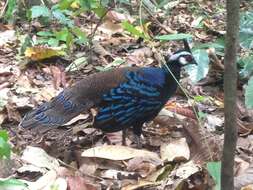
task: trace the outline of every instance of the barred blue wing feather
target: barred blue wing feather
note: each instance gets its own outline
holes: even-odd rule
[[[111,89],[109,93],[103,95],[103,106],[100,108],[95,120],[94,126],[103,130],[104,131],[118,131],[131,125],[138,123],[142,120],[148,120],[148,116],[155,115],[161,108],[164,102],[160,99],[161,97],[161,87],[165,81],[165,74],[163,70],[154,68],[147,69],[146,69],[135,71],[136,72],[131,71],[127,72],[126,75],[127,81],[119,85],[118,87]],[[153,78],[156,77],[160,74],[159,78]],[[149,71],[152,70],[152,72]]]
[[[63,91],[57,96],[52,99],[51,102],[47,102],[41,105],[35,110],[27,114],[23,119],[22,125],[31,127],[39,125],[42,126],[58,126],[63,124],[71,118],[79,114],[82,109],[83,105],[80,103],[76,103],[68,94],[68,93]]]

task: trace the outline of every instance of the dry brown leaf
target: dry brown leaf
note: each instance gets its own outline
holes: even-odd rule
[[[106,16],[106,19],[111,21],[120,22],[127,20],[131,23],[132,21],[133,23],[134,19],[130,17],[130,15],[123,14],[115,11],[113,10],[110,11],[109,10]]]
[[[237,176],[243,174],[248,167],[249,169],[250,163],[245,161],[237,156],[235,158],[236,167],[235,172],[236,177]]]
[[[15,30],[7,30],[3,32],[0,32],[0,47],[5,45],[9,42],[14,42],[16,39]]]
[[[51,73],[53,77],[53,81],[54,87],[55,89],[59,89],[60,86],[63,85],[61,86],[66,87],[66,78],[64,70],[63,70],[59,67],[51,65],[50,68]]]
[[[60,166],[56,158],[54,158],[50,156],[42,149],[38,147],[27,146],[23,153],[22,157],[21,158],[25,163],[29,163],[33,165],[38,167],[42,167],[50,169],[56,169]]]
[[[67,177],[68,189],[69,190],[97,190],[98,188],[99,187],[94,184],[92,184],[83,178],[79,176],[75,176],[71,177]]]
[[[92,158],[82,157],[79,164],[80,164],[79,171],[82,173],[87,174],[94,175],[96,171],[99,166],[97,162],[95,162]]]
[[[64,126],[72,125],[73,124],[80,120],[84,120],[88,118],[89,116],[89,114],[79,114],[79,115],[71,119],[71,120],[64,124]]]
[[[17,108],[14,104],[9,102],[5,107],[6,107],[8,118],[10,121],[14,121],[18,123],[20,122],[22,118],[20,114],[17,110]]]
[[[100,44],[98,41],[93,41],[93,47],[94,53],[95,51],[98,55],[103,57],[109,55],[110,57],[111,54],[101,45]]]
[[[110,37],[114,34],[117,33],[121,33],[123,32],[123,28],[122,28],[121,24],[114,23],[110,20],[106,20],[102,25],[98,27],[98,30],[107,36]],[[106,39],[105,43],[107,41]]]
[[[201,167],[193,162],[194,161],[190,161],[186,163],[181,165],[176,171],[175,175],[180,178],[182,179],[186,179],[193,174],[197,173],[198,172],[201,170]]]
[[[190,151],[187,143],[185,138],[179,138],[181,139],[174,140],[168,144],[162,144],[160,150],[161,157],[163,161],[167,160],[168,161],[184,161],[189,160],[190,156]]]
[[[157,166],[162,164],[161,160],[156,160],[149,157],[136,157],[128,161],[127,169],[128,171],[132,171],[136,172],[142,176],[142,177],[146,177],[147,176],[154,171],[155,171]]]
[[[82,156],[87,157],[94,157],[107,159],[114,160],[125,160],[130,159],[135,157],[146,156],[154,158],[158,160],[160,159],[158,155],[156,153],[145,150],[136,149],[124,146],[114,145],[104,145],[106,146],[101,146],[92,148],[85,150],[82,154]]]
[[[241,190],[253,190],[253,184],[249,185],[246,186],[241,188]]]
[[[32,189],[34,190],[41,189],[45,190],[43,189],[45,188],[49,185],[53,184],[57,178],[57,174],[55,170],[51,170],[49,171],[44,175],[34,182],[27,182],[26,180],[26,182],[28,185],[28,189]]]
[[[248,186],[246,185],[251,185],[253,181],[253,164],[251,163],[249,168],[248,169],[244,171],[244,173],[240,175],[235,177],[234,180],[235,189],[238,190],[242,188],[243,187]]]

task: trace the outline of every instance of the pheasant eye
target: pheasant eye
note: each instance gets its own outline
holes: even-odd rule
[[[193,60],[192,56],[190,55],[186,55],[185,58],[187,62],[192,62]]]

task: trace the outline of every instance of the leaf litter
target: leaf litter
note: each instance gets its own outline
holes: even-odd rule
[[[75,48],[74,53],[66,54],[60,50],[41,46],[27,49],[26,55],[33,61],[22,68],[17,63],[22,61],[15,55],[17,51],[12,49],[20,45],[16,40],[17,36],[13,30],[5,29],[6,38],[0,38],[0,123],[2,127],[8,130],[11,137],[10,141],[17,152],[23,152],[12,158],[20,164],[11,165],[4,163],[0,164],[8,171],[5,177],[12,176],[23,181],[28,185],[28,189],[47,189],[51,188],[77,190],[82,189],[123,189],[127,190],[140,188],[147,189],[187,189],[194,187],[201,189],[210,185],[210,180],[206,171],[205,162],[220,160],[223,128],[223,95],[219,81],[222,77],[223,69],[222,62],[211,49],[207,51],[209,58],[214,64],[211,65],[205,78],[198,82],[199,89],[194,91],[192,83],[187,79],[182,81],[182,85],[193,95],[197,92],[206,92],[198,94],[211,101],[194,100],[199,113],[201,126],[197,123],[194,111],[180,91],[168,103],[156,119],[144,126],[143,149],[137,150],[131,147],[134,143],[130,130],[128,140],[129,147],[117,145],[108,145],[102,133],[94,131],[89,124],[92,117],[87,113],[76,118],[65,126],[40,134],[24,131],[18,131],[17,124],[25,113],[41,103],[49,100],[61,91],[64,87],[71,86],[75,80],[79,80],[89,74],[114,67],[131,66],[152,66],[160,63],[152,46],[148,41],[137,42],[135,37],[124,31],[121,22],[126,20],[130,23],[137,21],[135,17],[115,11],[109,11],[102,24],[98,26],[93,43],[93,50]],[[148,8],[155,13],[150,20],[163,18],[162,25],[174,31],[184,31],[193,35],[194,41],[203,43],[217,40],[220,35],[224,35],[224,7],[216,7],[212,1],[200,1],[197,6],[195,1],[172,1],[163,7],[170,9],[171,15]],[[239,133],[243,137],[239,137],[238,144],[237,167],[236,187],[244,187],[252,181],[251,169],[252,161],[252,120],[248,119],[253,116],[238,99],[238,105],[241,115],[238,119]],[[159,53],[166,54],[177,49],[181,44],[177,42],[171,42],[154,44]],[[156,31],[157,23],[151,23],[149,31],[150,36],[167,34],[163,27]],[[83,16],[93,24],[79,22],[83,31],[90,33],[90,27],[94,28],[96,24],[91,21],[87,14]],[[67,63],[60,59],[43,62],[43,60],[54,57],[69,56]],[[201,13],[204,10],[207,14],[204,18]],[[149,14],[144,14],[142,18],[149,18]],[[28,146],[32,144],[40,147]],[[199,8],[194,11],[194,6]],[[219,84],[215,87],[211,84]],[[212,101],[207,97],[213,97]],[[119,138],[122,134],[116,134]],[[68,63],[72,63],[71,68]]]

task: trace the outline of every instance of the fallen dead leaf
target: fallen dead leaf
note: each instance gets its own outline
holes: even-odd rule
[[[130,171],[138,172],[142,177],[145,177],[152,173],[154,171],[155,171],[157,166],[162,164],[161,160],[152,159],[151,157],[136,157],[128,161],[127,170]]]
[[[63,85],[61,86],[66,87],[66,78],[64,70],[63,70],[59,67],[51,65],[50,68],[51,73],[53,77],[53,81],[54,87],[55,89],[59,89],[60,86]]]
[[[235,158],[236,168],[235,175],[237,176],[243,174],[246,169],[249,168],[250,164],[237,156]]]
[[[79,114],[79,115],[75,117],[63,125],[66,126],[71,125],[75,123],[80,120],[84,120],[88,118],[89,116],[89,114]]]
[[[51,183],[49,182],[45,188],[42,189],[45,190],[50,190],[54,189],[61,190],[67,190],[68,186],[66,179],[62,178],[57,178],[56,180]]]
[[[151,182],[143,180],[141,180],[136,184],[134,184],[128,185],[122,188],[121,190],[131,190],[140,189],[144,189],[145,187],[149,187],[159,185],[159,183]]]
[[[241,190],[253,190],[253,184],[249,185],[246,186],[241,188]]]
[[[184,161],[189,160],[190,156],[190,150],[186,141],[186,138],[179,138],[181,139],[174,140],[168,144],[162,144],[160,149],[161,155],[162,160],[173,161]]]
[[[67,177],[68,186],[68,190],[95,190],[100,189],[94,184],[92,184],[88,182],[88,181],[83,178],[79,176],[74,176],[76,177]]]
[[[243,187],[248,186],[246,185],[251,185],[253,181],[253,164],[251,163],[248,169],[244,171],[244,173],[240,175],[235,177],[234,180],[235,189],[239,189],[238,190],[242,188]]]
[[[37,61],[49,58],[56,56],[60,56],[65,55],[65,52],[61,50],[58,48],[52,48],[40,46],[33,46],[35,47],[30,47],[26,49],[25,54],[25,56],[29,58],[34,61]]]
[[[179,167],[176,171],[176,176],[182,179],[186,179],[193,174],[199,172],[201,168],[200,167],[200,166],[196,164],[192,161],[190,161],[180,166]]]
[[[44,175],[34,182],[30,182],[26,181],[25,183],[29,184],[28,185],[28,189],[31,190],[43,190],[50,184],[48,183],[53,184],[57,178],[57,174],[55,170],[51,170],[49,171]]]
[[[110,11],[108,11],[108,13],[106,15],[106,19],[112,21],[121,22],[127,20],[130,22],[132,22],[135,20],[129,16],[131,15],[128,15],[124,13],[124,14],[117,12],[113,10]]]
[[[21,159],[25,162],[34,165],[38,167],[41,167],[49,169],[56,169],[60,167],[58,160],[50,156],[42,149],[38,147],[27,146],[23,153]]]
[[[87,157],[94,157],[107,159],[114,160],[125,160],[130,159],[136,157],[146,156],[154,158],[158,160],[160,159],[158,155],[156,153],[145,150],[136,149],[124,146],[116,145],[107,145],[103,146],[100,146],[85,150],[82,154],[82,156]]]
[[[16,40],[15,30],[7,30],[3,32],[0,32],[0,47],[3,46],[8,42],[12,42]]]

